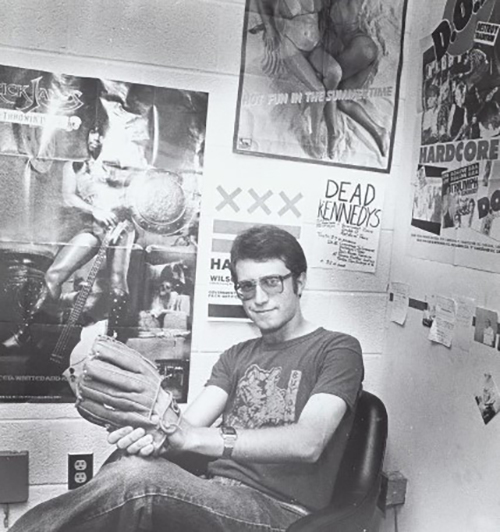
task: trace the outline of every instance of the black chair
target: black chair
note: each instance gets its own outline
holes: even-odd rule
[[[375,529],[373,522],[380,490],[380,483],[388,430],[388,419],[384,404],[376,395],[363,390],[360,395],[353,425],[346,447],[335,485],[331,504],[325,508],[299,519],[288,528],[286,532],[371,532]]]
[[[387,412],[383,403],[378,397],[368,391],[361,391],[355,416],[335,485],[331,504],[325,508],[299,519],[288,528],[286,532],[374,532],[374,518],[380,490],[380,483],[388,430]],[[182,467],[198,475],[206,472],[207,458],[193,453],[186,453],[172,459]]]

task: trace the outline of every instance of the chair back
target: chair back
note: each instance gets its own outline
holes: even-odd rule
[[[386,408],[381,400],[374,394],[363,390],[359,397],[353,425],[348,439],[333,491],[332,504],[336,507],[356,506],[376,490],[377,497],[385,452],[388,430],[388,420]]]
[[[378,527],[374,518],[380,490],[380,483],[388,430],[387,412],[383,403],[378,397],[368,391],[362,391],[359,397],[351,430],[336,478],[331,502],[326,508],[319,510],[299,519],[288,528],[286,532],[373,532]]]

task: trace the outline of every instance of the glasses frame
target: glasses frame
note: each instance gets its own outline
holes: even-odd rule
[[[293,272],[289,272],[288,274],[282,275],[277,274],[267,275],[251,281],[243,281],[244,283],[248,283],[252,285],[251,295],[245,295],[240,292],[241,288],[239,282],[235,283],[234,286],[237,295],[239,299],[243,301],[247,301],[254,298],[256,294],[257,285],[268,295],[274,295],[283,293],[284,289],[284,281],[294,275]],[[261,282],[270,278],[276,278],[280,280],[281,285],[279,290],[275,291],[274,292],[272,288],[270,292],[268,287],[267,289]]]

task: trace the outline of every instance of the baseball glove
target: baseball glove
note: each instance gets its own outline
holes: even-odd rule
[[[142,427],[153,436],[153,443],[156,453],[161,449],[167,437],[180,428],[181,412],[171,393],[162,389],[162,377],[153,363],[134,350],[114,339],[106,336],[98,336],[94,342],[90,353],[76,382],[77,408],[82,417],[96,424],[104,426],[110,431],[125,426]]]

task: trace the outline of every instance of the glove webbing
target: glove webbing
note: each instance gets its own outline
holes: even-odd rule
[[[166,390],[164,391],[169,395],[170,399],[169,403],[165,407],[159,416],[158,426],[167,436],[173,434],[176,430],[180,429],[180,425],[182,416],[182,413],[175,402],[173,395],[170,391]],[[171,408],[178,415],[176,423],[165,423],[164,417],[167,412]],[[161,379],[158,383],[157,388],[155,394],[155,398],[152,404],[149,414],[149,419],[152,419],[153,411],[154,407],[157,402],[160,392],[162,388],[162,382]]]

